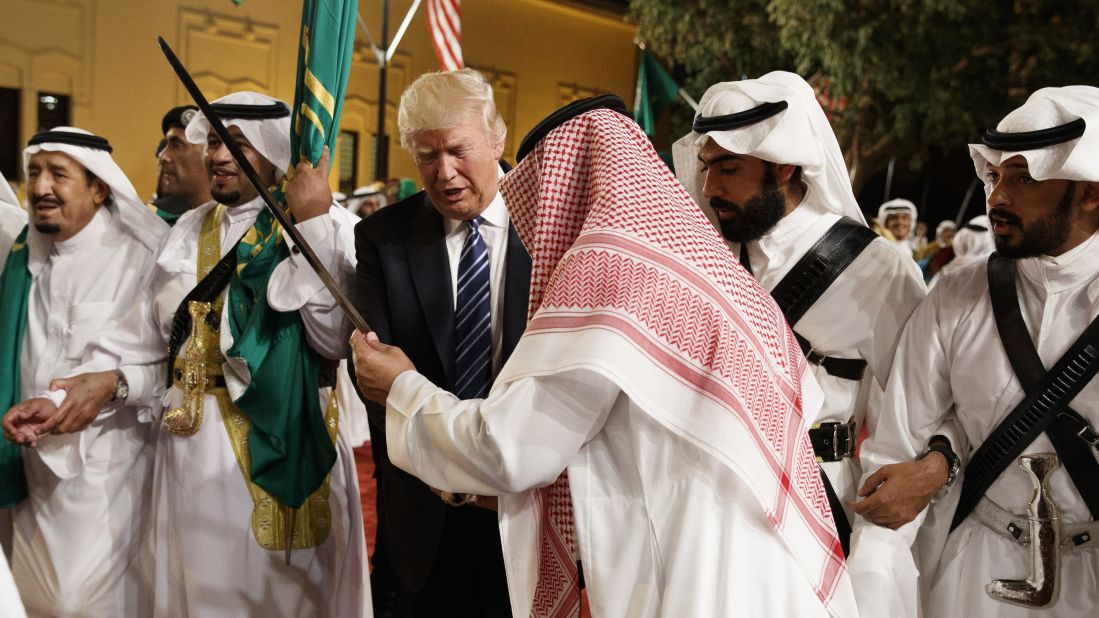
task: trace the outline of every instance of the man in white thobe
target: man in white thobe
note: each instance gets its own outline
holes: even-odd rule
[[[78,129],[63,127],[34,135],[23,155],[32,220],[15,244],[5,265],[0,295],[6,342],[14,333],[18,347],[18,392],[2,393],[16,398],[3,406],[47,392],[54,377],[64,375],[86,358],[86,347],[112,318],[119,316],[150,279],[156,251],[168,227],[145,208],[128,179],[111,158],[108,141]],[[96,421],[76,433],[35,437],[30,448],[21,448],[27,494],[13,509],[12,572],[30,615],[133,615],[151,611],[151,582],[140,558],[141,542],[147,523],[147,498],[154,453],[149,424],[141,420],[137,406],[117,398],[102,406]],[[15,408],[4,416],[5,435],[11,440],[19,412]],[[9,323],[10,316],[18,319],[19,306],[25,311],[25,321]],[[4,478],[5,487],[11,491],[18,479]],[[30,285],[20,292],[20,279]]]
[[[1060,508],[1061,549],[1053,554],[1056,573],[1046,570],[1045,578],[1059,577],[1059,595],[1044,601],[1034,595],[1031,606],[1011,604],[985,590],[993,580],[1043,580],[1032,562],[1030,544],[1045,544],[1029,538],[1028,505],[1035,491],[1030,475],[1012,459],[990,482],[971,511],[960,520],[955,512],[966,485],[982,477],[969,466],[998,426],[1027,396],[1007,353],[990,295],[1013,289],[1006,298],[1016,297],[1025,331],[1015,341],[1033,345],[1042,365],[1049,369],[1070,349],[1099,310],[1099,88],[1077,86],[1039,90],[969,149],[977,172],[985,182],[991,227],[998,255],[992,258],[1014,267],[1014,284],[990,286],[990,260],[978,261],[943,275],[904,329],[877,429],[861,447],[866,472],[912,459],[926,448],[930,434],[943,419],[954,415],[963,431],[952,446],[968,467],[946,497],[934,505],[917,538],[924,616],[1095,616],[1099,609],[1099,548],[1095,515],[1084,502],[1083,491],[1094,491],[1095,476],[1078,486],[1062,464],[1047,478],[1048,493]],[[1070,405],[1093,428],[1099,421],[1099,383],[1091,379]],[[870,544],[857,549],[853,558],[880,562],[883,574],[911,572],[902,553],[889,556]],[[1057,452],[1049,433],[1062,421],[1059,414],[1050,429],[1018,444],[1022,455]],[[1074,431],[1067,445],[1081,450],[1094,467],[1096,451]],[[924,516],[894,532],[911,543]],[[894,615],[917,615],[911,604],[903,608],[894,605]],[[875,480],[870,478],[866,488],[873,491]],[[896,528],[904,519],[886,524]],[[874,525],[860,520],[858,528]]]
[[[339,359],[344,353],[350,325],[321,281],[287,239],[204,116],[199,114],[187,125],[187,140],[206,144],[206,163],[214,201],[183,214],[163,243],[148,293],[97,343],[92,359],[79,370],[91,372],[61,383],[98,384],[105,370],[119,368],[128,382],[131,398],[157,401],[152,410],[160,429],[152,496],[155,615],[226,616],[359,616],[371,614],[360,499],[353,457],[329,387],[307,392],[318,385],[317,371],[302,365],[304,358]],[[357,219],[331,201],[326,154],[316,168],[299,163],[286,199],[298,229],[330,271],[342,281],[354,271],[353,226]],[[213,106],[264,183],[276,185],[290,164],[290,110],[284,102],[256,93],[240,92],[216,100]],[[208,317],[191,323],[176,340],[185,339],[171,368],[165,368],[165,353],[173,342],[173,322],[184,299],[232,251],[238,261],[227,271],[230,281],[211,286]],[[323,471],[301,508],[289,509],[264,479],[269,471],[254,464],[262,456],[270,469],[320,462],[307,472]],[[276,358],[274,367],[257,359],[255,351],[270,351],[287,336],[297,337],[291,356]],[[273,429],[265,408],[285,410],[285,419]],[[56,415],[81,413],[83,401],[64,403]],[[291,399],[283,404],[262,397],[272,392]],[[164,387],[168,369],[174,373],[171,387]],[[261,312],[262,298],[275,311]],[[259,408],[247,402],[266,401]]]
[[[834,281],[815,284],[814,289],[824,288],[818,299],[791,325],[809,360],[814,376],[824,392],[824,404],[810,432],[816,455],[840,501],[853,501],[861,473],[855,453],[856,435],[863,424],[874,425],[866,404],[872,391],[878,396],[891,367],[900,330],[926,291],[917,265],[885,239],[870,232],[855,199],[839,145],[811,86],[796,74],[776,71],[757,79],[714,84],[701,99],[694,130],[673,146],[677,176],[703,209],[711,209],[731,249],[765,289],[776,295],[786,277],[806,277],[798,262],[810,255],[834,262],[842,252],[856,255]],[[835,249],[821,251],[816,248],[825,236],[844,239]],[[850,521],[839,503],[832,504],[839,521]]]
[[[850,585],[805,429],[821,397],[774,302],[736,263],[719,236],[662,163],[617,96],[608,95],[571,104],[536,127],[519,148],[519,164],[500,187],[524,245],[532,251],[531,322],[486,398],[461,401],[419,375],[399,350],[356,334],[352,340],[359,384],[364,395],[387,405],[387,436],[390,460],[432,486],[447,491],[499,496],[500,522],[514,616],[556,616],[578,611],[579,598],[567,596],[579,556],[594,616],[855,615]]]
[[[879,207],[878,220],[883,228],[891,234],[893,243],[903,251],[909,258],[914,257],[917,248],[915,240],[915,228],[917,217],[917,210],[915,204],[908,200],[901,198],[897,198],[884,203]]]

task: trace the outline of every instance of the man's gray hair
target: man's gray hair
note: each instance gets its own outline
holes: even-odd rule
[[[421,131],[454,128],[462,124],[470,113],[477,113],[482,117],[482,130],[498,144],[506,138],[506,126],[495,105],[492,88],[483,75],[469,67],[456,71],[427,73],[416,79],[402,94],[399,106],[398,118],[401,146],[408,151],[412,151],[412,136]]]

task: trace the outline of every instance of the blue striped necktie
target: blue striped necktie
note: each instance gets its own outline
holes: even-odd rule
[[[461,399],[483,398],[487,393],[491,379],[492,349],[490,305],[489,261],[487,247],[479,231],[479,227],[484,221],[480,216],[466,222],[469,229],[459,260],[456,304],[455,309],[455,364],[457,376],[455,394]]]

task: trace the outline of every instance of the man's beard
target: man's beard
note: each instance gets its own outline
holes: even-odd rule
[[[230,192],[221,191],[211,188],[211,196],[218,203],[226,205],[237,205],[241,198],[241,194],[240,191],[228,191]]]
[[[758,192],[750,198],[744,206],[715,197],[710,200],[711,207],[716,211],[725,210],[734,210],[738,213],[732,220],[719,219],[720,228],[723,236],[729,241],[741,243],[757,240],[773,228],[785,214],[785,197],[775,181],[773,172],[769,166],[764,171],[763,181]]]
[[[58,233],[62,230],[59,225],[51,223],[35,223],[35,229],[39,232],[46,235],[50,235]]]
[[[1016,246],[1009,246],[1007,238],[1003,236],[994,236],[994,241],[997,252],[1004,257],[1016,259],[1049,254],[1065,243],[1071,231],[1071,206],[1075,182],[1069,182],[1065,192],[1051,216],[1036,220],[1024,228],[1019,218],[1013,214],[999,208],[991,208],[988,215],[1001,218],[1020,229],[1020,240]]]

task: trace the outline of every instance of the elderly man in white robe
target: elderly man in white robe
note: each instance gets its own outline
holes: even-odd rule
[[[891,243],[868,229],[854,196],[839,145],[811,86],[796,74],[778,71],[757,79],[715,84],[702,97],[692,132],[677,142],[673,150],[678,178],[703,209],[715,216],[720,230],[744,267],[778,300],[824,393],[824,405],[809,433],[817,456],[834,492],[830,500],[846,550],[849,517],[841,503],[854,500],[861,471],[855,453],[856,436],[864,423],[874,426],[866,405],[871,392],[878,396],[890,370],[901,328],[926,292],[918,266]],[[909,490],[933,493],[938,488],[914,476]]]
[[[1099,611],[1099,495],[1096,424],[1099,420],[1099,383],[1095,382],[1099,271],[1099,88],[1072,86],[1039,90],[969,149],[978,175],[985,180],[989,218],[997,255],[944,274],[906,326],[886,394],[879,425],[862,447],[863,465],[870,474],[863,489],[874,491],[882,471],[924,452],[934,427],[948,416],[956,417],[963,432],[950,446],[965,465],[958,482],[931,508],[917,543],[924,616],[1095,616]],[[920,511],[882,505],[856,528],[882,524],[911,543],[924,514],[904,525]],[[878,562],[882,573],[900,583],[897,573],[911,573],[911,556],[869,545],[856,549],[853,559]],[[917,615],[916,606],[882,599],[893,615]],[[957,468],[941,480],[949,486]]]
[[[513,613],[517,616],[577,616],[576,559],[580,559],[594,616],[857,615],[842,553],[805,429],[820,404],[820,393],[775,303],[736,263],[719,236],[667,169],[617,97],[608,95],[571,104],[536,127],[519,148],[519,164],[499,185],[517,229],[532,258],[530,319],[525,333],[485,399],[460,400],[424,379],[399,350],[357,333],[352,339],[358,382],[365,396],[387,405],[386,434],[392,462],[442,491],[499,496],[500,524]]]
[[[23,412],[15,403],[47,392],[54,377],[64,375],[87,358],[87,346],[112,318],[119,317],[150,280],[158,247],[169,228],[144,206],[132,185],[111,157],[108,140],[78,129],[61,127],[32,136],[24,155],[31,219],[10,250],[0,282],[0,406],[7,412],[3,422],[6,439],[37,448],[4,445],[20,459],[3,458],[2,506],[13,506],[12,572],[30,615],[133,615],[151,612],[151,581],[141,557],[141,538],[147,527],[147,498],[154,454],[149,424],[142,419],[137,406],[115,392],[97,408],[98,419],[75,434],[19,437]]]
[[[153,416],[160,429],[152,496],[155,615],[232,616],[370,615],[361,504],[352,453],[333,393],[335,359],[345,353],[350,324],[320,280],[289,241],[204,116],[199,113],[186,127],[187,140],[207,145],[205,155],[214,201],[183,214],[163,243],[151,283],[126,316],[105,333],[80,371],[89,372],[57,383],[102,395],[104,376],[117,369],[125,377],[132,398],[154,401]],[[331,273],[344,282],[354,272],[353,227],[357,219],[331,200],[327,151],[316,168],[301,162],[286,189],[286,201],[299,230]],[[240,92],[219,99],[212,105],[261,179],[274,187],[290,164],[290,108],[283,102],[258,93]],[[73,397],[73,389],[48,423],[60,417],[81,418],[93,407],[96,396]]]

